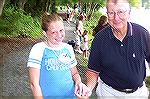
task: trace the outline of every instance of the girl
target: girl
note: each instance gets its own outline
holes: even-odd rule
[[[65,36],[65,32],[62,18],[56,14],[49,14],[45,13],[42,18],[42,24],[43,34],[45,35],[46,39],[45,41],[35,44],[31,50],[27,66],[29,67],[29,79],[31,88],[34,98],[35,99],[42,99],[47,97],[52,96],[56,98],[56,96],[60,98],[68,97],[75,98],[73,94],[80,96],[84,95],[84,93],[81,94],[82,90],[82,89],[87,88],[81,81],[81,79],[76,67],[77,63],[74,53],[73,48],[69,45],[65,43],[62,42]]]
[[[83,35],[83,57],[86,58],[88,57],[88,31],[86,30],[84,30],[82,37]]]

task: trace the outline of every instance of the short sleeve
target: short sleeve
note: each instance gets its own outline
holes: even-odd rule
[[[145,52],[146,54],[145,53],[146,56],[146,61],[150,63],[150,34],[147,30],[145,33],[146,48]]]
[[[91,50],[88,63],[88,69],[89,69],[96,72],[100,72],[100,67],[99,66],[101,63],[100,48],[101,50],[100,44],[101,46],[100,42],[96,36],[93,41],[91,46]]]
[[[30,52],[28,60],[27,67],[32,67],[40,69],[41,67],[41,63],[44,51],[45,47],[43,46],[45,46],[43,42],[39,43],[38,43],[33,46]]]

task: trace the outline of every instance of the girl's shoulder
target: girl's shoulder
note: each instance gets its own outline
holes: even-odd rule
[[[70,49],[72,46],[67,43],[65,43],[63,42],[61,46],[64,48]]]
[[[36,43],[34,46],[33,44],[33,48],[42,48],[42,49],[46,47],[46,44],[43,42],[40,42]]]

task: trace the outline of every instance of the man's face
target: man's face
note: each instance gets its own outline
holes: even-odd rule
[[[111,0],[107,5],[107,9],[108,21],[111,26],[115,28],[120,30],[121,29],[127,26],[127,22],[130,16],[130,8],[128,3],[123,2],[119,2],[115,4],[116,3],[112,3]]]

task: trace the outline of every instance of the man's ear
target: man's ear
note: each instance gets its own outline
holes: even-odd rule
[[[131,8],[128,13],[129,15],[128,14],[128,19],[130,19],[131,15]]]
[[[47,34],[44,30],[43,33],[46,38],[47,36]]]

